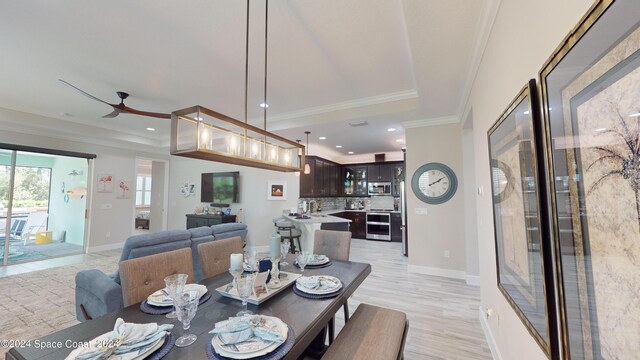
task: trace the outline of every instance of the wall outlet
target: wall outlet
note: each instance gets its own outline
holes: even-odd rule
[[[477,194],[481,196],[484,194],[484,191],[482,186],[481,186],[477,188]]]
[[[415,208],[414,211],[415,214],[418,215],[427,215],[427,208]]]
[[[450,258],[450,252],[449,250],[445,250],[444,253],[444,258]]]

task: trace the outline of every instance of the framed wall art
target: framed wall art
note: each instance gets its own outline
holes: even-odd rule
[[[547,163],[553,225],[552,233],[555,249],[561,324],[563,359],[636,359],[640,353],[640,304],[638,300],[640,277],[640,29],[639,24],[640,0],[602,0],[597,2],[546,63],[540,74]]]
[[[282,181],[268,181],[268,189],[267,200],[286,200],[287,194],[287,186],[286,182]]]
[[[549,247],[542,244],[543,227],[541,225],[539,181],[537,172],[536,135],[533,123],[539,123],[539,113],[536,90],[535,80],[531,80],[520,92],[488,132],[495,238],[497,275],[498,287],[543,350],[550,358],[557,353],[557,346],[553,346],[557,337],[553,305],[548,309],[549,299],[553,299],[553,286],[548,294],[545,278],[552,278],[554,274],[550,270],[548,260],[543,254]]]

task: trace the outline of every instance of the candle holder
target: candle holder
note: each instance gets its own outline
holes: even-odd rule
[[[268,284],[269,288],[274,289],[280,288],[282,286],[280,280],[280,274],[279,265],[280,257],[274,257],[270,259],[272,263],[271,275],[271,279],[269,283]]]

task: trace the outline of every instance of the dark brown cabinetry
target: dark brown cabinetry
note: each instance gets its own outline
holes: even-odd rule
[[[368,194],[367,182],[368,166],[343,166],[342,172],[343,176],[342,180],[344,184],[343,189],[343,195],[348,196],[367,196]]]
[[[394,242],[401,242],[402,240],[402,233],[401,229],[402,223],[401,214],[399,213],[391,213],[390,222],[391,220],[391,241]]]
[[[310,166],[311,174],[301,174],[300,179],[300,197],[317,197],[340,196],[339,183],[340,165],[318,157],[312,156],[307,156],[304,161]]]
[[[366,239],[366,212],[361,212],[352,211],[348,212],[342,212],[331,215],[351,220],[348,230],[352,232],[352,238]]]
[[[367,166],[368,168],[368,178],[367,178],[369,182],[390,182],[392,179],[393,165],[387,164],[372,164]]]
[[[404,164],[395,164],[391,165],[392,177],[392,196],[396,197],[400,197],[401,192],[400,182],[405,181],[405,168]]]
[[[186,222],[186,227],[187,229],[204,226],[210,226],[225,223],[231,223],[236,222],[236,215],[229,215],[197,214],[186,214],[187,221]]]

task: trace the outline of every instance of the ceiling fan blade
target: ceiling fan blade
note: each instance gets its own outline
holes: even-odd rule
[[[67,82],[61,79],[58,79],[58,81],[59,81],[67,86],[68,86],[84,95],[85,96],[92,99],[103,103],[111,106],[115,106],[114,105],[104,101],[86,92]]]
[[[122,110],[115,108],[114,107],[114,111],[106,115],[102,116],[102,118],[114,118],[119,115],[119,114],[123,112]]]
[[[127,113],[144,116],[160,118],[169,119],[171,119],[171,114],[162,113],[150,112],[142,111],[138,110],[125,106],[124,106],[122,110],[122,112]]]

